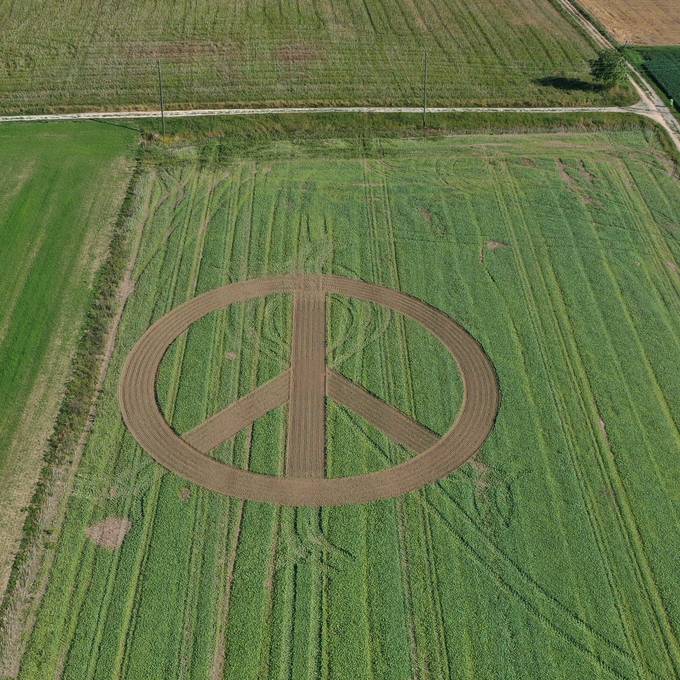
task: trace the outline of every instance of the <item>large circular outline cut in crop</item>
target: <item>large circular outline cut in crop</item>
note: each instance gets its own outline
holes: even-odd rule
[[[139,444],[160,464],[184,478],[215,492],[243,499],[293,506],[326,506],[362,503],[398,496],[438,480],[450,474],[477,452],[493,428],[499,405],[499,392],[494,368],[480,345],[458,324],[442,312],[414,297],[388,288],[341,276],[311,275],[285,275],[235,283],[205,293],[174,309],[152,325],[137,343],[127,358],[119,388],[119,398],[124,422]],[[381,471],[349,477],[328,478],[276,477],[250,472],[220,462],[197,450],[175,433],[164,418],[157,404],[155,384],[160,363],[171,344],[194,323],[209,313],[239,303],[277,293],[291,294],[309,287],[320,288],[327,295],[332,293],[375,303],[387,307],[420,323],[444,345],[456,360],[464,387],[463,405],[451,429],[430,448],[398,465]]]

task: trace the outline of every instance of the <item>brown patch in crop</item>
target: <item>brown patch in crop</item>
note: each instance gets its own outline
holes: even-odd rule
[[[582,159],[579,164],[579,171],[582,178],[591,184],[595,182],[595,177],[588,169]]]
[[[300,44],[291,44],[277,49],[275,53],[276,60],[281,63],[292,65],[304,65],[319,60],[320,54],[318,50],[308,45]]]
[[[652,3],[647,0],[582,0],[583,4],[614,36],[621,43],[629,43],[637,45],[663,46],[680,44],[680,15],[677,0],[656,0]]]
[[[484,247],[480,250],[480,263],[484,265],[486,252],[494,252],[500,249],[511,248],[510,244],[503,242],[495,240],[487,240]]]
[[[233,52],[232,48],[211,42],[182,40],[177,42],[158,42],[148,41],[121,45],[125,55],[133,55],[138,58],[156,59],[172,61],[181,61],[190,58],[196,58],[222,55]]]
[[[675,262],[671,260],[667,260],[665,263],[667,268],[673,272],[677,274],[680,270],[678,266]]]
[[[491,482],[490,478],[491,468],[477,457],[474,457],[469,460],[471,466],[476,474],[475,485],[475,494],[480,497],[485,496],[490,486]]]
[[[536,167],[536,162],[532,159],[527,157],[523,157],[522,159],[521,157],[521,164],[526,167]]]
[[[500,241],[492,240],[488,240],[486,244],[487,249],[492,252],[499,249],[508,248],[511,246],[508,244]]]
[[[226,358],[230,361],[234,361],[237,357],[237,353],[233,351],[229,351],[228,353],[227,351]]]
[[[420,213],[421,217],[431,224],[433,218],[432,214],[429,210],[425,208],[421,208]]]
[[[95,544],[106,549],[112,550],[119,549],[122,545],[124,540],[132,525],[128,519],[124,518],[109,517],[86,529],[86,534]]]
[[[180,489],[179,493],[179,497],[182,502],[187,502],[191,497],[191,488],[185,486]]]

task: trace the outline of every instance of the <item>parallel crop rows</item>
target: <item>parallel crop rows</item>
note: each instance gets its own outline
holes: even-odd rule
[[[414,2],[410,0],[374,0],[345,3],[316,0],[285,7],[271,2],[215,4],[203,1],[185,5],[185,11],[149,0],[114,6],[103,2],[91,4],[86,13],[77,2],[59,3],[49,12],[42,3],[0,3],[0,23],[3,27],[3,41],[0,47],[0,107],[5,111],[54,110],[71,107],[156,106],[158,101],[157,59],[162,64],[167,106],[368,103],[387,105],[417,104],[421,101],[425,50],[428,56],[430,103],[528,104],[539,100],[555,104],[601,102],[605,96],[589,85],[588,62],[593,50],[551,3],[527,0],[499,4],[491,0]]]
[[[668,46],[670,47],[640,48],[636,49],[642,56],[644,60],[643,64],[645,69],[667,95],[675,100],[675,108],[680,109],[680,56],[680,46]]]
[[[377,151],[305,147],[252,150],[252,160],[220,160],[208,149],[195,161],[150,164],[138,188],[143,238],[135,269],[135,282],[98,415],[56,551],[53,570],[22,665],[21,678],[286,678],[431,679],[494,677],[671,677],[679,671],[677,580],[672,566],[680,544],[673,474],[679,439],[678,371],[671,370],[680,340],[676,229],[680,213],[676,181],[640,134],[616,134],[376,142]],[[218,497],[162,471],[134,443],[120,423],[115,386],[126,354],[147,326],[179,303],[228,281],[297,270],[354,276],[407,291],[451,314],[482,342],[497,368],[504,399],[495,431],[477,461],[437,484],[394,501],[320,510],[280,508]],[[290,362],[291,300],[273,296],[206,317],[179,339],[162,364],[157,395],[168,418],[180,432],[277,374]],[[461,401],[454,365],[437,343],[413,323],[370,304],[333,298],[328,309],[333,367],[440,433],[448,429]],[[410,455],[350,412],[328,404],[328,465],[333,477],[383,468]],[[214,453],[222,460],[271,475],[282,471],[286,408],[273,412]],[[85,536],[87,525],[109,516],[128,517],[134,525],[118,552],[97,548]],[[506,245],[491,252],[489,240]]]

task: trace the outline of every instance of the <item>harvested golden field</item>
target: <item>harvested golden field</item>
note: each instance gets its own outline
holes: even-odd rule
[[[680,6],[676,0],[583,0],[582,4],[619,42],[641,45],[663,45],[680,44]]]

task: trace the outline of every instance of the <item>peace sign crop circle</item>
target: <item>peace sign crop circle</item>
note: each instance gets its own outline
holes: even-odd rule
[[[479,449],[493,427],[499,404],[499,395],[494,368],[478,343],[461,327],[442,312],[413,297],[388,288],[338,276],[316,275],[287,275],[235,283],[205,293],[169,312],[148,329],[127,357],[118,393],[124,422],[139,444],[160,464],[184,478],[213,491],[238,498],[294,506],[321,506],[360,503],[398,496],[445,477],[459,467]],[[172,430],[157,406],[155,382],[161,361],[172,342],[207,313],[278,292],[293,295],[293,334],[290,369],[216,414],[195,429],[180,436]],[[376,303],[413,319],[440,340],[457,361],[464,387],[463,405],[451,429],[441,437],[326,366],[326,298],[330,293]],[[381,471],[349,477],[325,478],[325,397],[332,398],[383,431],[392,440],[414,451],[416,455],[403,463]],[[270,411],[287,402],[288,418],[285,477],[258,474],[222,463],[207,455],[211,450]]]

